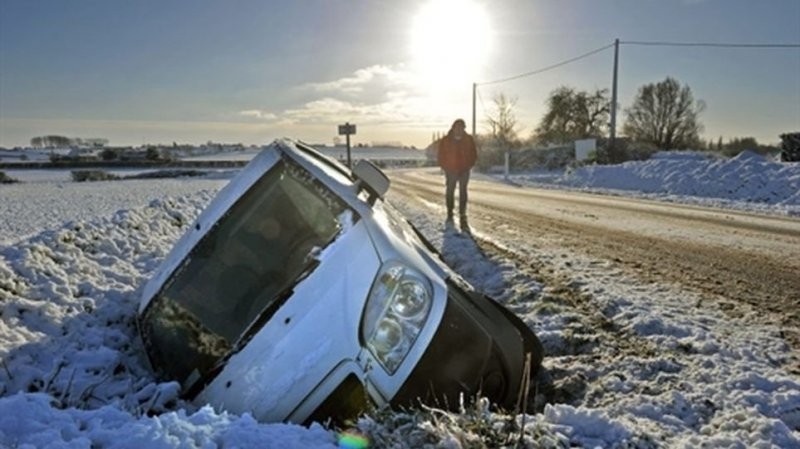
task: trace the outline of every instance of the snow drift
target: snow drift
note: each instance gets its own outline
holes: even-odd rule
[[[783,211],[789,214],[800,214],[800,164],[775,162],[750,151],[746,151],[731,159],[718,158],[706,153],[690,152],[658,152],[648,161],[633,161],[615,165],[593,165],[581,167],[561,174],[547,173],[512,175],[514,181],[529,184],[549,184],[597,191],[610,190],[625,194],[643,194],[683,202],[697,202],[697,198],[705,199],[706,204],[765,210],[767,205],[773,211]]]

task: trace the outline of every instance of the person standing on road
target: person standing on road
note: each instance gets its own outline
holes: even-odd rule
[[[477,150],[473,137],[465,132],[465,123],[463,119],[457,119],[453,123],[447,135],[440,140],[438,147],[438,163],[445,173],[446,181],[446,192],[447,222],[452,223],[453,217],[455,185],[459,184],[459,205],[460,225],[463,231],[468,228],[467,217],[467,186],[471,170],[477,159]]]

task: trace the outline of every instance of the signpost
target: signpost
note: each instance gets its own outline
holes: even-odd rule
[[[338,125],[338,135],[346,135],[347,161],[348,167],[352,169],[351,155],[350,134],[356,134],[356,125],[347,122],[343,125]]]

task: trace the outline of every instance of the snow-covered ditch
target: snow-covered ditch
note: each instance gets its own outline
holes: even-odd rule
[[[523,234],[498,240],[482,234],[474,240],[441,227],[437,207],[392,199],[443,253],[446,260],[474,285],[508,305],[536,331],[548,351],[543,378],[531,407],[536,413],[509,415],[492,412],[481,402],[456,415],[432,409],[403,413],[378,412],[360,420],[354,427],[372,440],[372,447],[512,447],[520,441],[527,447],[800,447],[800,381],[781,366],[788,351],[776,328],[750,324],[745,310],[741,319],[731,318],[716,306],[670,285],[641,284],[601,261],[584,259],[565,253],[540,253],[529,247]],[[142,184],[125,183],[131,203],[143,205],[89,215],[80,214],[87,196],[64,194],[62,202],[80,218],[65,223],[42,220],[38,232],[0,245],[0,447],[103,448],[141,447],[166,448],[248,447],[337,448],[337,433],[316,424],[308,428],[293,425],[257,423],[249,416],[233,415],[185,403],[178,398],[177,383],[158,383],[148,369],[134,323],[139,288],[214,194],[214,189],[200,188],[171,196],[156,195]],[[542,279],[536,266],[549,266],[553,273]],[[24,202],[9,210],[26,210]]]

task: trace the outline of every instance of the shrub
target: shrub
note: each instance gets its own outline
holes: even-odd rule
[[[626,138],[618,138],[615,142],[614,148],[608,148],[609,143],[608,139],[602,139],[598,140],[598,148],[596,154],[596,162],[602,164],[616,164],[633,160],[647,160],[655,153],[660,151],[657,146],[651,143],[638,141],[632,141]]]
[[[191,177],[203,176],[208,174],[208,171],[190,170],[161,170],[159,171],[142,173],[126,176],[125,179],[155,179],[168,178]]]
[[[160,152],[157,148],[153,147],[148,147],[146,151],[145,159],[147,160],[154,161],[162,159],[161,153]]]
[[[4,172],[0,171],[0,184],[8,184],[20,182],[18,180],[9,176]]]
[[[113,174],[100,170],[75,170],[70,173],[74,182],[86,182],[101,181],[116,180],[121,178]]]
[[[752,151],[761,155],[776,154],[780,154],[780,148],[773,146],[759,144],[754,137],[744,137],[740,138],[732,138],[724,145],[718,149],[723,156],[730,157],[734,157],[745,151]]]
[[[119,159],[119,153],[115,149],[111,149],[110,148],[103,150],[100,154],[100,158],[104,161],[109,161]]]
[[[478,149],[478,157],[476,162],[476,166],[479,171],[485,172],[494,166],[503,165],[505,158],[505,150],[497,147],[489,146]]]
[[[511,165],[515,169],[527,170],[542,167],[551,170],[565,167],[575,160],[573,145],[567,145],[565,146],[536,149],[526,149],[512,154]]]

